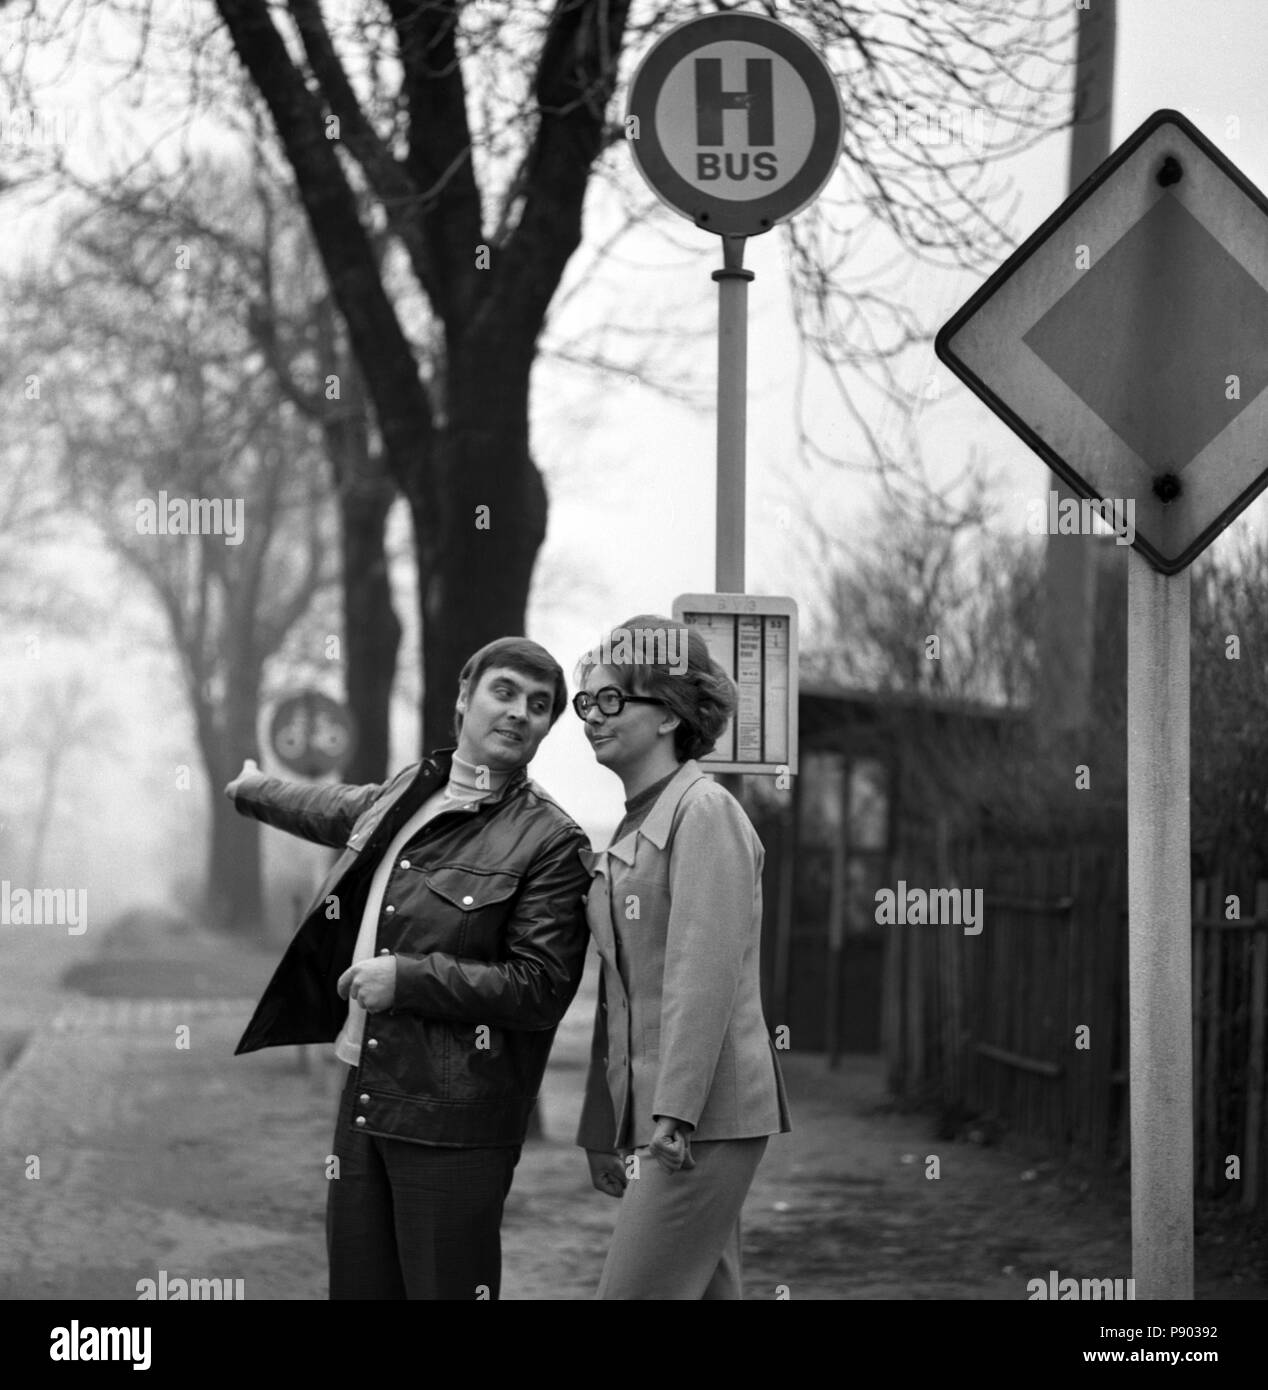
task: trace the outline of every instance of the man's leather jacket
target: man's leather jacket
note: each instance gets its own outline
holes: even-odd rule
[[[588,938],[584,906],[590,876],[579,858],[589,841],[575,822],[520,769],[496,801],[442,812],[411,840],[391,869],[379,916],[374,954],[394,953],[397,963],[395,1006],[366,1017],[353,1123],[366,1133],[453,1146],[507,1146],[522,1143],[558,1024],[579,986]],[[447,780],[453,750],[445,749],[404,770],[384,785],[310,787],[262,776],[243,784],[234,799],[238,811],[302,837],[343,851],[315,896],[235,1051],[240,1054],[271,1046],[334,1041],[348,1013],[335,982],[350,964],[372,873],[403,822]]]

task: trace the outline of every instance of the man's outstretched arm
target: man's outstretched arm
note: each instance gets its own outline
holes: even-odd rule
[[[254,761],[247,759],[238,775],[226,786],[225,791],[238,812],[309,841],[343,849],[357,820],[383,790],[380,784],[351,785],[339,784],[316,787],[262,775]]]

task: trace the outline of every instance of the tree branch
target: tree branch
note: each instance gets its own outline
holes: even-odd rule
[[[252,0],[215,0],[240,57],[267,102],[279,136],[285,148],[334,294],[354,345],[380,425],[389,466],[402,489],[435,507],[434,484],[429,471],[416,469],[418,454],[429,449],[434,432],[431,410],[414,355],[383,284],[372,245],[359,215],[355,196],[325,134],[321,110],[294,65],[267,11]]]

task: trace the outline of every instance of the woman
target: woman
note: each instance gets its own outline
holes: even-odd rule
[[[627,812],[606,852],[584,856],[593,875],[586,908],[602,971],[593,1047],[578,1141],[587,1151],[593,1185],[623,1202],[596,1296],[601,1299],[741,1299],[739,1216],[769,1135],[790,1130],[783,1086],[759,1000],[762,844],[739,803],[694,761],[711,750],[735,707],[734,687],[695,631],[664,617],[644,615],[628,620],[578,665],[575,678],[581,688],[573,703],[598,762],[622,778]]]

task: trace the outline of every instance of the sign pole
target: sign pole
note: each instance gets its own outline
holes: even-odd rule
[[[820,194],[837,167],[843,149],[844,111],[837,79],[817,48],[791,27],[762,15],[726,13],[690,19],[663,34],[644,56],[631,78],[626,119],[628,145],[640,174],[665,205],[723,242],[723,267],[712,274],[719,287],[715,560],[717,591],[732,603],[745,594],[745,482],[747,358],[747,285],[755,276],[742,266],[745,241],[796,215]],[[769,666],[786,667],[795,663],[795,606],[785,631],[760,619],[761,641],[755,646],[756,601],[737,617],[729,660],[746,701],[733,726],[734,758],[716,762],[759,763],[783,777],[796,762],[796,747],[785,738],[774,740],[778,753],[767,760],[766,731],[773,709],[795,698],[795,670],[785,673],[785,684],[758,689],[758,708],[752,708],[754,670],[760,687]],[[796,738],[796,705],[782,714],[787,732]],[[739,776],[728,771],[721,780],[738,795]],[[740,757],[741,727],[746,741]]]
[[[711,273],[718,286],[718,341],[715,586],[718,592],[744,593],[745,579],[746,425],[747,385],[747,288],[755,273],[742,267],[746,237],[723,235],[724,267]],[[741,795],[741,774],[718,774],[717,779],[737,800]]]
[[[718,592],[744,593],[745,584],[746,410],[747,376],[747,288],[755,273],[743,268],[745,236],[723,235],[724,267],[711,273],[718,286],[719,315],[717,396],[716,531],[715,581]]]
[[[1156,572],[1135,548],[1128,554],[1128,932],[1132,1267],[1138,1299],[1192,1299],[1194,1266],[1190,830],[1189,570],[1169,576]]]
[[[1128,943],[1133,1274],[1138,1298],[1192,1299],[1194,1255],[1190,830],[1189,565],[1268,484],[1262,441],[1268,412],[1262,349],[1268,334],[1268,198],[1184,115],[1164,108],[1152,114],[1008,259],[937,334],[937,355],[1059,474],[1081,500],[1074,530],[1093,530],[1089,503],[1134,552],[1128,556]],[[1063,533],[1070,503],[1053,493],[1043,530]],[[1243,374],[1255,363],[1253,389],[1247,392]]]

